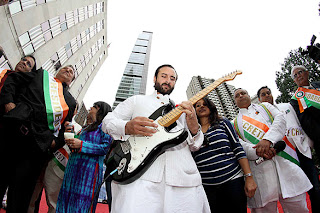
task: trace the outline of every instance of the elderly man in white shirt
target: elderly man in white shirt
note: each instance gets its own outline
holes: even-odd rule
[[[263,105],[252,104],[247,91],[241,88],[236,90],[234,95],[236,103],[240,110],[238,115],[234,121],[235,128],[239,136],[242,140],[242,145],[247,155],[254,179],[258,186],[257,190],[253,198],[248,199],[248,205],[251,209],[253,213],[272,213],[277,212],[277,201],[280,201],[284,212],[309,212],[306,201],[306,192],[313,187],[309,180],[299,166],[294,163],[289,161],[290,157],[283,155],[275,155],[275,149],[269,147],[282,140],[285,134],[286,124],[283,113],[269,103],[263,103]],[[255,160],[263,156],[266,160],[260,164],[256,164]]]
[[[112,182],[112,212],[120,213],[153,212],[159,213],[180,212],[192,213],[197,212],[210,212],[209,205],[204,190],[202,186],[201,177],[190,152],[199,149],[203,141],[203,134],[199,127],[195,111],[190,101],[180,103],[183,113],[180,118],[176,121],[177,125],[169,132],[174,132],[185,128],[188,133],[186,140],[176,146],[169,148],[161,155],[157,158],[141,177],[131,183],[124,185]],[[170,103],[169,95],[174,88],[177,78],[177,74],[174,68],[170,65],[163,65],[157,68],[154,78],[155,88],[155,92],[150,95],[139,95],[133,96],[118,105],[113,112],[108,114],[103,121],[102,129],[109,134],[116,140],[120,140],[125,141],[131,135],[139,135],[149,137],[156,133],[157,124],[148,118],[158,108]]]

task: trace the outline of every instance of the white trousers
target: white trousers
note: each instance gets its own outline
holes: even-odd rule
[[[202,185],[195,187],[177,187],[166,185],[164,181],[157,183],[139,179],[127,185],[122,185],[112,182],[112,208],[111,212],[118,213],[158,213],[210,213],[210,209],[205,192]]]
[[[303,193],[303,194],[290,198],[283,199],[282,196],[279,199],[279,201],[283,209],[284,213],[309,213],[309,211],[307,207],[306,197],[306,193]],[[277,201],[276,201],[268,203],[266,206],[265,206],[261,208],[252,208],[251,211],[253,213],[276,213],[277,211]]]

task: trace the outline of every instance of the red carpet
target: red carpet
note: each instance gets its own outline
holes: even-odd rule
[[[46,213],[48,212],[48,208],[46,203],[45,192],[43,191],[41,199],[40,207],[39,209],[39,213]],[[96,211],[94,212],[99,213],[109,213],[108,205],[106,204],[98,203],[97,206]],[[6,211],[2,209],[1,208],[0,213],[5,213]]]
[[[40,207],[39,213],[47,213],[48,209],[47,205],[46,204],[45,197],[45,193],[42,193],[42,197]],[[98,203],[96,210],[96,213],[109,213],[108,209],[108,205],[106,204]],[[308,194],[307,195],[307,202],[308,208],[310,213],[312,213],[311,208],[310,202]],[[282,207],[281,207],[280,203],[278,203],[279,213],[283,213]],[[1,208],[0,213],[5,213],[6,211],[2,209]],[[250,212],[249,208],[247,212],[250,213]]]

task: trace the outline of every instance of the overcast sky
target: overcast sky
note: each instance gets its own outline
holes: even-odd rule
[[[232,81],[226,82],[234,86],[247,89],[252,97],[260,87],[266,85],[271,88],[275,98],[279,94],[275,82],[275,72],[281,70],[281,64],[290,51],[299,47],[305,48],[309,44],[313,33],[319,38],[315,41],[320,43],[320,33],[319,0],[271,0],[267,1],[253,0],[225,0],[221,1],[207,0],[133,0],[108,0],[107,11],[107,44],[111,43],[108,56],[92,83],[84,99],[84,103],[88,109],[95,101],[104,101],[112,105],[115,99],[115,95],[129,57],[138,35],[143,31],[149,31],[153,33],[147,88],[147,94],[153,93],[153,77],[155,69],[160,65],[169,63],[174,66],[178,73],[179,77],[171,97],[177,104],[187,99],[186,90],[193,76],[199,75],[203,77],[217,79],[235,70],[242,70],[243,74],[238,76]]]

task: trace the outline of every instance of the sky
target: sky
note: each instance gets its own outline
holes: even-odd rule
[[[164,63],[174,65],[179,77],[171,97],[177,104],[187,100],[186,91],[192,77],[199,75],[206,78],[218,79],[235,70],[240,70],[244,73],[238,76],[232,81],[226,82],[234,86],[247,89],[250,96],[254,95],[261,86],[267,85],[272,91],[274,99],[280,94],[275,84],[276,72],[281,70],[281,66],[290,51],[300,47],[305,48],[309,44],[313,34],[319,37],[315,43],[320,43],[320,29],[319,0],[271,0],[267,1],[253,0],[225,0],[221,1],[209,0],[133,0],[108,0],[107,7],[107,44],[111,43],[108,52],[108,56],[101,67],[86,94],[83,101],[88,109],[95,101],[104,101],[112,105],[115,99],[115,95],[128,60],[137,38],[142,31],[149,31],[153,32],[147,87],[147,94],[153,93],[153,78],[156,68]]]

